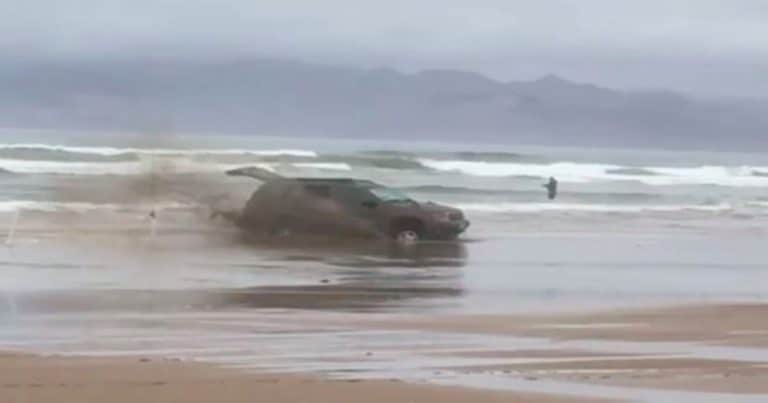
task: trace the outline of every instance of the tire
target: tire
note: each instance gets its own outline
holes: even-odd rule
[[[392,238],[396,243],[404,245],[412,245],[423,239],[423,225],[418,220],[404,220],[394,224],[390,234]]]
[[[418,242],[421,238],[418,232],[414,230],[410,229],[404,229],[397,232],[394,237],[395,241],[402,244],[412,244]]]
[[[291,221],[288,217],[279,217],[270,227],[268,232],[270,236],[278,238],[286,238],[294,235],[295,231],[294,226]]]

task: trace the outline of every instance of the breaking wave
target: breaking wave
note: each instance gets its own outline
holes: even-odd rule
[[[359,167],[378,168],[396,170],[425,170],[427,168],[414,158],[402,156],[382,156],[368,155],[364,153],[360,156],[334,155],[319,156],[319,159],[330,162],[343,163],[354,166]]]
[[[0,156],[9,158],[12,154],[13,158],[64,161],[91,159],[111,161],[118,161],[135,159],[142,155],[163,156],[244,156],[275,157],[282,156],[308,158],[317,158],[317,152],[306,150],[286,149],[264,150],[240,149],[178,149],[144,148],[91,147],[83,147],[41,144],[0,144]]]
[[[496,190],[491,183],[508,178],[538,180],[554,177],[564,184],[594,184],[598,186],[610,182],[620,182],[623,187],[640,185],[655,186],[716,186],[753,188],[768,187],[768,166],[727,166],[709,165],[684,167],[647,165],[641,166],[588,162],[544,162],[544,157],[510,152],[466,151],[413,151],[379,150],[326,154],[304,149],[284,148],[271,149],[205,148],[190,149],[150,148],[87,147],[27,143],[23,144],[0,144],[0,174],[95,175],[137,175],[149,173],[214,173],[244,166],[255,166],[291,175],[335,173],[353,171],[375,179],[377,170],[403,171],[401,175],[427,174],[438,183],[428,183],[432,188],[405,189],[419,192],[494,195],[518,194],[520,189],[516,191],[508,186]],[[466,181],[455,181],[449,174],[487,178],[489,183],[482,183],[481,188],[467,190],[455,185]],[[573,195],[576,185],[567,190]]]
[[[453,206],[466,211],[475,212],[498,213],[527,213],[550,212],[582,212],[605,213],[633,213],[656,212],[679,212],[688,211],[711,212],[728,212],[734,210],[734,206],[728,203],[723,203],[715,205],[626,205],[616,204],[612,205],[604,204],[547,203],[454,203]]]
[[[473,176],[488,177],[533,177],[540,178],[555,177],[562,182],[573,183],[586,183],[600,181],[631,181],[654,186],[685,185],[712,185],[738,187],[759,187],[768,186],[768,177],[760,174],[768,171],[768,167],[760,167],[738,166],[734,167],[718,166],[683,167],[652,167],[636,168],[607,164],[561,162],[546,164],[507,163],[420,159],[421,163],[428,168],[442,172],[450,172]]]
[[[618,169],[622,167],[616,165],[596,164],[589,164],[565,162],[546,164],[506,163],[477,161],[420,159],[419,161],[426,167],[439,171],[459,173],[475,176],[496,177],[538,177],[543,178],[554,176],[564,182],[588,182],[600,177],[606,176],[608,170]]]
[[[640,168],[619,168],[615,169],[610,169],[606,170],[606,173],[615,175],[636,176],[655,176],[659,174],[648,169]]]
[[[518,161],[529,158],[530,156],[518,153],[504,152],[487,152],[466,151],[454,153],[460,160],[471,161],[486,161],[491,162],[514,161]]]
[[[82,213],[94,211],[128,211],[145,212],[153,209],[162,210],[192,208],[197,206],[191,204],[178,202],[154,204],[105,204],[78,202],[59,202],[27,201],[0,201],[0,212],[4,213],[20,211],[55,212],[71,212]]]
[[[15,160],[1,159],[0,168],[7,170],[14,173],[25,174],[92,175],[139,175],[149,173],[189,173],[232,169],[237,167],[195,163],[190,161],[146,161],[124,162],[75,162],[41,161]]]
[[[471,177],[544,179],[552,176],[564,183],[622,182],[643,184],[651,186],[708,185],[735,187],[757,187],[768,186],[768,167],[754,166],[700,166],[690,167],[636,166],[583,162],[540,162],[543,157],[509,152],[490,152],[458,151],[454,152],[370,151],[342,154],[319,154],[314,151],[302,149],[262,149],[210,148],[188,149],[152,148],[86,147],[29,143],[31,144],[0,144],[0,173],[88,175],[133,175],[159,171],[177,173],[219,172],[247,165],[255,165],[267,169],[294,173],[298,170],[325,171],[352,171],[359,168],[422,172],[452,173]]]
[[[293,163],[289,165],[297,168],[314,169],[321,170],[344,171],[349,171],[353,168],[349,164],[345,163],[336,163],[330,162],[326,163],[322,162],[315,163]]]
[[[768,201],[766,200],[754,200],[746,202],[746,206],[750,207],[761,208],[768,208]]]
[[[480,196],[484,198],[497,197],[504,197],[506,201],[520,200],[525,201],[540,200],[544,195],[543,191],[538,189],[491,189],[433,185],[415,186],[398,188],[407,193],[427,197],[448,198],[453,197],[460,200]],[[667,196],[657,193],[602,191],[570,191],[561,197],[567,198],[568,202],[619,203],[631,203],[658,202],[664,200]]]
[[[367,150],[360,153],[364,155],[388,158],[415,159],[421,156],[432,156],[436,158],[455,158],[460,160],[473,161],[493,161],[497,162],[506,161],[519,161],[525,159],[532,159],[537,157],[535,155],[498,151],[466,151],[444,152],[429,152],[419,153],[397,150]]]
[[[165,159],[161,158],[127,162],[79,162],[39,161],[0,159],[0,170],[10,173],[27,174],[82,175],[139,175],[151,173],[178,174],[199,173],[219,173],[244,166],[246,164],[220,164],[187,159],[169,158]],[[246,165],[254,166],[273,171],[283,168],[290,168],[329,171],[346,171],[351,170],[350,165],[343,163],[293,163],[289,164],[271,163],[250,163]]]

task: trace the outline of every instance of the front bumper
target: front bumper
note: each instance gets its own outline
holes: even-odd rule
[[[470,222],[464,219],[460,220],[441,222],[435,223],[429,231],[428,237],[438,239],[451,239],[456,237],[465,231],[470,226]]]

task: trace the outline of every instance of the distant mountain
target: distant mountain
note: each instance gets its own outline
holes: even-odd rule
[[[449,70],[430,70],[408,75],[391,69],[356,69],[268,59],[259,59],[232,63],[175,61],[109,61],[69,63],[4,63],[0,68],[0,126],[69,129],[171,129],[181,132],[215,132],[362,137],[391,137],[466,140],[495,139],[512,143],[543,144],[728,149],[768,149],[768,102],[756,100],[696,100],[676,93],[659,91],[627,92],[574,83],[552,75],[530,82],[500,82],[475,73]]]

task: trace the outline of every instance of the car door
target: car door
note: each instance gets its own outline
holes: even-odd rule
[[[332,197],[331,186],[327,184],[314,184],[310,183],[303,185],[302,194],[299,200],[297,211],[297,215],[301,217],[302,221],[302,228],[309,232],[316,233],[333,233],[338,225],[339,218],[344,216],[344,208]]]
[[[371,203],[375,201],[375,197],[366,189],[358,186],[349,185],[347,186],[340,186],[333,189],[333,195],[345,209],[345,217],[339,222],[345,232],[351,232],[357,235],[374,235],[379,232],[376,220],[376,205]]]

